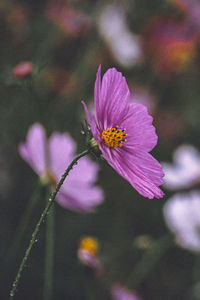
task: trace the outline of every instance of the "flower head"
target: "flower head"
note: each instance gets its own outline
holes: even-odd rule
[[[89,112],[84,102],[83,103],[88,120],[93,136],[99,147],[103,156],[111,166],[137,190],[142,195],[149,198],[158,198],[163,197],[163,193],[159,187],[163,182],[162,180],[163,174],[161,165],[148,153],[153,149],[157,142],[157,137],[154,126],[152,124],[152,117],[148,115],[146,107],[141,104],[134,103],[130,103],[130,93],[125,78],[114,68],[108,70],[105,74],[101,83],[101,68],[99,67],[96,78],[94,94],[96,118]]]
[[[163,163],[163,166],[165,175],[164,179],[165,187],[169,189],[170,190],[177,190],[185,188],[188,188],[193,186],[200,181],[200,155],[196,148],[190,145],[183,145],[178,148],[177,149],[174,154],[174,163],[172,164],[167,163]]]
[[[186,23],[176,23],[169,19],[165,19],[160,17],[156,17],[148,26],[147,31],[144,37],[144,45],[146,53],[148,58],[151,62],[155,70],[159,75],[168,76],[182,72],[188,64],[189,65],[196,58],[197,54],[198,39],[198,35],[196,31]]]
[[[116,284],[112,286],[111,291],[112,296],[113,300],[139,300],[139,298],[134,292],[127,289],[119,285]]]
[[[67,167],[75,156],[76,145],[72,138],[66,133],[53,133],[48,141],[46,138],[44,128],[39,124],[35,124],[29,129],[26,142],[19,146],[19,152],[22,157],[33,169],[40,177],[41,181],[44,183],[50,183],[54,186],[56,184]],[[103,191],[97,186],[93,186],[97,178],[98,168],[96,164],[86,157],[84,157],[78,162],[78,166],[74,168],[72,172],[70,172],[57,195],[57,202],[64,207],[75,211],[84,212],[93,211],[95,206],[99,204],[103,201]]]
[[[177,243],[183,247],[188,249],[192,251],[200,251],[200,191],[193,191],[189,193],[177,193],[171,198],[167,201],[164,207],[164,214],[165,220],[170,229],[175,233]]]
[[[98,259],[99,244],[97,239],[92,237],[86,236],[88,237],[84,237],[81,239],[78,251],[78,257],[82,263],[88,266],[92,269],[93,269],[96,274],[99,275],[102,273],[102,268],[100,263]]]
[[[22,62],[18,64],[17,64],[13,70],[13,75],[18,78],[22,78],[26,77],[32,73],[33,69],[32,63],[28,61],[23,61],[25,62]]]

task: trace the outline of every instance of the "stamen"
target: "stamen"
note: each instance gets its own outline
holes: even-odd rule
[[[123,142],[124,142],[128,141],[124,138],[128,135],[123,133],[127,130],[125,129],[119,129],[118,130],[119,126],[115,126],[117,127],[109,128],[103,132],[102,130],[102,137],[106,145],[111,148],[115,148],[119,147],[121,148],[123,144]]]

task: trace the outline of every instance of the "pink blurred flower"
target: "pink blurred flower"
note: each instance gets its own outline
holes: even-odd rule
[[[18,78],[21,78],[26,77],[32,73],[33,68],[32,63],[28,61],[23,61],[25,62],[22,62],[15,66],[15,68],[13,70],[13,75]]]
[[[20,144],[19,148],[19,152],[22,157],[33,169],[38,175],[43,183],[50,183],[54,185],[58,182],[69,164],[75,156],[76,145],[72,138],[66,133],[53,133],[48,141],[46,138],[44,128],[39,124],[33,124],[27,133],[27,138],[25,143]],[[57,196],[57,202],[62,206],[78,212],[88,212],[93,211],[96,205],[100,204],[103,200],[103,191],[97,186],[93,186],[97,178],[98,168],[96,164],[86,157],[84,157],[78,162],[78,166],[71,171],[62,186]]]
[[[64,31],[70,35],[75,37],[80,35],[85,31],[88,26],[89,21],[86,15],[77,10],[72,9],[68,7],[65,1],[53,1],[55,0],[49,2],[51,3],[48,5],[47,12],[47,17],[56,24]]]
[[[120,285],[113,285],[111,289],[111,293],[113,300],[140,300],[138,296],[132,291],[129,290],[124,287],[123,287]]]
[[[163,197],[163,193],[159,187],[163,182],[162,180],[163,174],[161,165],[147,152],[152,150],[157,143],[157,137],[154,126],[152,124],[152,117],[148,115],[146,107],[141,104],[130,103],[130,92],[125,78],[114,68],[110,69],[105,73],[101,84],[101,67],[99,67],[96,78],[94,94],[96,118],[89,112],[84,102],[83,103],[85,110],[94,139],[94,141],[101,151],[103,156],[111,166],[137,190],[142,195],[149,198],[158,198]]]
[[[164,186],[170,190],[175,190],[192,187],[193,186],[200,181],[200,154],[195,147],[194,147],[190,145],[183,145],[179,147],[178,147],[174,154],[173,158],[174,162],[173,164],[167,163],[163,163],[163,167],[165,175],[164,178]]]
[[[164,207],[164,214],[165,220],[170,229],[173,231],[176,236],[176,242],[181,246],[192,251],[200,251],[200,191],[193,191],[189,193],[180,193],[176,194],[167,201]]]
[[[185,67],[193,61],[197,57],[198,36],[197,32],[190,27],[187,23],[176,23],[169,19],[158,17],[157,16],[148,27],[144,36],[144,47],[148,60],[150,60],[156,72],[162,75],[167,77],[173,74],[183,71]]]

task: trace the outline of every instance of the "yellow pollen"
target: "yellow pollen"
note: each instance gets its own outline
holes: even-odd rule
[[[90,237],[86,237],[82,238],[80,242],[80,246],[79,248],[80,250],[84,250],[88,251],[91,255],[96,256],[96,253],[97,255],[99,249],[99,245],[97,239]]]
[[[125,134],[126,129],[119,129],[118,130],[119,126],[115,126],[117,127],[109,128],[103,132],[102,130],[102,137],[105,143],[108,147],[115,148],[119,147],[121,148],[123,144],[123,142],[126,142],[125,136],[126,138],[127,134]]]

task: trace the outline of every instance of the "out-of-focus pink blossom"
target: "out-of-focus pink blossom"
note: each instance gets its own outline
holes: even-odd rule
[[[47,8],[46,14],[49,19],[57,25],[64,31],[70,35],[75,37],[81,35],[86,29],[88,27],[89,21],[86,15],[85,15],[81,12],[77,10],[69,8],[66,3],[66,1],[60,1],[51,0]]]
[[[15,66],[15,68],[13,70],[13,75],[18,78],[22,78],[26,77],[31,74],[33,70],[33,66],[31,62],[27,61],[23,61],[25,62],[22,62]]]
[[[80,261],[84,264],[88,266],[94,271],[96,275],[101,275],[103,270],[102,271],[102,267],[98,258],[99,246],[99,244],[96,238],[90,237],[85,237],[81,239],[80,244],[78,251],[78,257]]]
[[[114,57],[118,62],[120,64],[126,67],[131,67],[140,61],[142,57],[142,52],[139,38],[130,31],[127,24],[126,19],[125,13],[123,7],[115,4],[110,5],[106,6],[100,15],[98,22],[99,31],[109,46]]]
[[[200,191],[193,191],[189,193],[177,193],[167,201],[164,207],[164,214],[165,220],[170,229],[173,231],[176,237],[176,242],[181,246],[189,250],[194,251],[200,251]]]
[[[33,169],[38,175],[43,183],[48,183],[54,185],[59,181],[62,175],[75,156],[76,144],[68,133],[53,133],[49,139],[46,138],[44,128],[39,124],[33,124],[28,132],[26,142],[21,144],[19,147],[19,152],[22,157]],[[78,164],[69,174],[57,195],[57,202],[62,206],[78,212],[89,212],[94,210],[95,206],[99,205],[103,200],[103,192],[99,187],[94,185],[96,180],[97,180],[98,166],[87,157],[84,157],[79,160]]]
[[[162,178],[163,176],[162,166],[148,153],[153,149],[157,143],[157,136],[152,122],[153,118],[149,116],[146,107],[141,104],[134,103],[130,103],[130,92],[125,78],[114,68],[109,69],[104,75],[101,84],[101,67],[99,67],[96,79],[94,92],[95,108],[96,116],[93,116],[88,110],[84,102],[83,103],[90,127],[93,135],[94,141],[99,148],[103,156],[111,166],[137,190],[142,195],[149,198],[160,198],[164,195],[159,187],[163,182]]]
[[[144,47],[147,58],[151,63],[156,72],[166,77],[183,71],[185,67],[193,61],[197,57],[198,36],[197,32],[190,27],[187,23],[176,23],[169,19],[159,17],[154,19],[148,27],[144,36]]]
[[[177,190],[191,187],[193,186],[200,181],[200,154],[195,147],[194,147],[190,145],[181,145],[174,153],[173,160],[173,164],[167,163],[163,163],[163,167],[165,175],[164,178],[164,186],[170,190]]]
[[[115,300],[140,300],[140,299],[136,294],[136,293],[130,290],[129,290],[122,286],[117,284],[116,284],[112,286],[111,291],[112,299]]]

